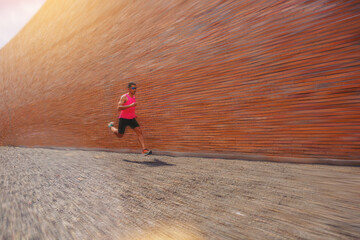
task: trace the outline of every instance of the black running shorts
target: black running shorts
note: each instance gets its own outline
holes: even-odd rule
[[[135,118],[131,119],[119,118],[118,133],[123,134],[124,134],[126,126],[130,126],[133,129],[137,127],[139,127],[139,125]]]

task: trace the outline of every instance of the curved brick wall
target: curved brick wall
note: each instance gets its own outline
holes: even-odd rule
[[[61,1],[49,0],[25,28],[7,45],[0,52],[0,145],[85,147],[119,149],[139,149],[136,137],[129,128],[126,136],[120,141],[108,132],[106,124],[117,117],[116,107],[120,94],[125,92],[127,81],[138,82],[138,115],[149,146],[157,151],[254,154],[258,156],[268,156],[323,159],[359,160],[360,154],[360,31],[360,5],[355,1],[332,1],[328,0],[298,1],[267,0],[263,1],[177,1],[165,0],[131,1],[119,0],[107,1],[93,0]]]

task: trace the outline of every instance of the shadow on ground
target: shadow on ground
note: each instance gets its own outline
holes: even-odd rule
[[[168,166],[177,166],[174,164],[172,164],[164,162],[158,159],[153,159],[153,161],[133,161],[125,159],[123,159],[123,161],[133,163],[139,164],[146,165],[150,167]]]

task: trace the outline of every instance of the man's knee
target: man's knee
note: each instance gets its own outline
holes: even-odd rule
[[[135,129],[134,127],[134,131],[138,134],[142,134],[142,131],[140,127],[136,127]]]
[[[123,134],[119,133],[115,133],[118,138],[122,138],[123,136]]]

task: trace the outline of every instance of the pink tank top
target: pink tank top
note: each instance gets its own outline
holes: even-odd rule
[[[132,107],[125,109],[120,112],[119,118],[132,119],[136,117],[135,112],[135,107]],[[127,97],[127,101],[122,105],[125,106],[132,104],[132,103],[136,102],[135,96],[134,96],[131,98],[127,93],[126,95]]]

